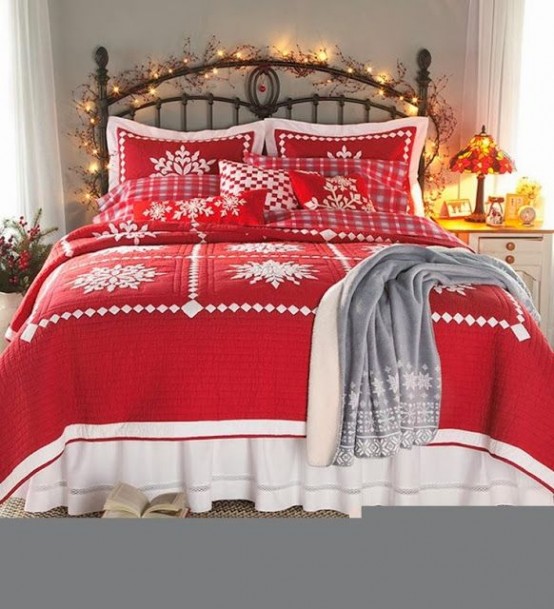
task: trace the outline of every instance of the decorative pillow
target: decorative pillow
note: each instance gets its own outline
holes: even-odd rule
[[[245,152],[253,152],[258,153],[262,152],[265,128],[262,121],[227,129],[190,132],[173,131],[142,125],[130,120],[117,117],[110,117],[107,129],[107,138],[110,157],[109,182],[111,188],[126,180],[152,176],[168,176],[201,175],[218,173],[218,160],[223,159],[241,161]]]
[[[307,123],[285,119],[266,119],[266,147],[269,155],[285,157],[305,157],[344,158],[356,159],[367,158],[407,162],[409,167],[408,183],[410,193],[414,202],[414,213],[423,215],[423,203],[421,190],[418,181],[418,168],[425,141],[429,121],[428,117],[412,117],[377,123],[366,123],[346,125],[324,125]]]
[[[327,177],[317,174],[298,171],[289,172],[295,194],[302,207],[313,210],[323,207],[324,208],[372,212],[376,211],[369,197],[366,181],[362,176],[356,175]]]
[[[208,197],[218,195],[220,191],[219,186],[219,176],[209,174],[201,176],[194,175],[184,176],[170,176],[162,178],[157,177],[143,178],[136,180],[129,180],[115,187],[97,201],[101,212],[93,219],[93,223],[99,223],[133,218],[133,201],[180,200],[197,197]]]
[[[194,198],[185,200],[135,201],[133,208],[135,221],[143,221],[189,222],[194,226],[203,223],[246,225],[259,225],[264,223],[264,208],[267,190],[260,189],[244,191],[236,195],[222,195],[206,198]]]
[[[369,197],[377,210],[393,213],[412,213],[412,201],[406,186],[406,182],[408,174],[408,164],[400,161],[386,161],[375,159],[295,158],[271,157],[248,153],[245,156],[245,163],[266,169],[294,170],[314,172],[326,176],[360,174],[366,177]]]
[[[267,196],[265,210],[268,211],[280,209],[294,209],[299,207],[295,196],[288,172],[279,170],[263,170],[246,164],[226,161],[219,161],[221,195],[235,195],[247,189],[265,189],[269,191]]]

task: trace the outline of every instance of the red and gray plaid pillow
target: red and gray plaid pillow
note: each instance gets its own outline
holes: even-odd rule
[[[170,176],[162,178],[158,177],[152,177],[130,180],[118,185],[97,201],[100,213],[93,219],[93,223],[98,223],[129,219],[133,218],[133,205],[135,201],[154,201],[181,200],[198,197],[203,198],[219,195],[220,189],[220,181],[218,175],[207,174],[209,175]]]
[[[361,174],[367,180],[368,194],[376,210],[394,213],[405,213],[411,211],[411,198],[406,189],[406,182],[408,174],[408,164],[400,161],[386,161],[378,159],[311,158],[288,158],[272,157],[248,153],[244,157],[246,163],[260,168],[274,170],[289,170],[315,172],[324,176],[331,176],[355,174]]]

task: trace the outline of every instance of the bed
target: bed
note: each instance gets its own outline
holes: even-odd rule
[[[326,292],[365,259],[397,243],[456,248],[464,244],[421,215],[422,153],[425,137],[430,55],[425,49],[418,54],[417,97],[409,114],[399,91],[387,91],[386,102],[366,93],[281,97],[278,70],[306,68],[287,59],[248,59],[217,64],[246,74],[246,98],[187,92],[125,105],[125,99],[108,90],[107,50],[96,50],[99,113],[98,134],[102,196],[98,218],[59,241],[17,313],[9,332],[10,345],[0,358],[0,498],[23,497],[27,511],[44,511],[63,504],[73,515],[100,510],[109,491],[120,479],[139,487],[150,496],[172,490],[186,490],[192,511],[207,511],[217,499],[251,499],[259,510],[275,511],[299,504],[306,510],[333,509],[354,516],[370,505],[553,505],[554,478],[554,354],[529,312],[498,286],[437,286],[430,296],[433,326],[443,371],[439,429],[431,442],[383,459],[358,459],[349,467],[308,465],[306,434],[312,330],[319,303]],[[208,132],[188,132],[189,109],[192,103],[206,104]],[[165,105],[179,106],[180,128],[170,139],[160,132]],[[383,86],[377,80],[344,70],[339,76],[373,88]],[[140,83],[140,91],[183,76],[178,70]],[[401,378],[425,389],[426,371],[407,370]],[[336,110],[335,126],[317,124],[325,103]],[[214,128],[218,118],[230,111],[234,126],[222,132]],[[346,123],[350,105],[363,113],[363,123]],[[295,108],[310,108],[311,121],[295,122]],[[153,125],[139,124],[140,111],[153,111]],[[209,75],[212,64],[181,68]],[[325,76],[335,70],[322,63],[312,67]],[[156,178],[143,174],[144,163],[155,166]],[[354,171],[367,175],[367,180],[343,176]],[[369,123],[375,111],[388,120]],[[244,123],[244,114],[260,120]]]

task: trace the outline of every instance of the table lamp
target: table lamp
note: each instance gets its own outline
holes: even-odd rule
[[[515,169],[515,165],[510,156],[500,149],[492,137],[486,133],[484,124],[481,132],[472,137],[467,147],[458,152],[450,161],[450,169],[455,172],[477,174],[477,190],[475,207],[473,213],[464,219],[470,222],[485,222],[486,214],[484,208],[484,179],[486,175],[512,173]]]

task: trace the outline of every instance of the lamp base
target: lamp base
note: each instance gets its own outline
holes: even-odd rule
[[[485,223],[486,221],[486,215],[485,213],[473,212],[472,214],[464,218],[465,221],[475,223]]]
[[[476,201],[475,205],[474,210],[470,215],[465,218],[464,217],[465,221],[476,223],[485,223],[486,219],[486,215],[484,207],[484,181],[485,175],[480,173],[477,177],[477,186]]]

